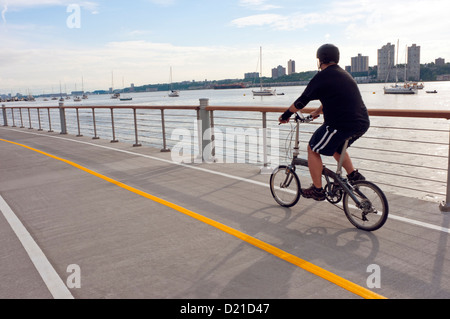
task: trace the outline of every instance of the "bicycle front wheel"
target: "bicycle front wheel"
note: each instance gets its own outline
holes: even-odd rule
[[[291,207],[295,205],[298,201],[301,194],[301,190],[300,181],[296,173],[290,168],[286,166],[279,166],[272,174],[270,180],[270,186],[271,192],[276,202],[280,205],[284,207]]]
[[[374,231],[382,227],[388,218],[388,210],[389,212],[388,202],[384,194],[380,188],[371,182],[365,181],[358,181],[354,183],[354,190],[353,192],[360,202],[358,206],[347,193],[344,194],[343,205],[345,213],[350,222],[357,228],[368,231]]]

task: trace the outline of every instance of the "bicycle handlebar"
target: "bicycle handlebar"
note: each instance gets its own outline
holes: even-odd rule
[[[304,116],[303,115],[303,114],[299,112],[300,113],[296,113],[295,118],[296,121],[300,121],[302,123],[309,123],[315,119],[310,115]]]
[[[313,121],[315,119],[320,117],[320,115],[314,117],[311,115],[304,116],[302,112],[301,111],[297,111],[298,112],[294,113],[295,115],[294,119],[296,122],[305,123],[309,123]],[[280,126],[283,123],[279,123]]]

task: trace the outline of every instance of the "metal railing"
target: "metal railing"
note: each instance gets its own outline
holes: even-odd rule
[[[146,145],[159,148],[166,153],[175,148],[179,150],[182,136],[184,150],[188,150],[192,153],[182,159],[187,162],[197,160],[249,163],[262,165],[261,171],[268,173],[278,162],[289,161],[282,155],[289,153],[290,125],[278,126],[277,118],[287,108],[278,106],[269,107],[235,106],[210,106],[208,99],[201,99],[198,106],[66,106],[62,103],[54,107],[2,106],[3,125],[31,129],[56,131],[62,134],[88,135],[95,139],[101,137],[110,139],[113,143],[119,140],[130,143],[135,147]],[[430,196],[434,199],[445,198],[440,207],[442,211],[450,211],[450,134],[449,127],[450,111],[400,110],[372,109],[369,112],[372,124],[368,132],[351,148],[356,150],[352,158],[357,166],[374,181],[388,189],[399,190],[419,197]],[[306,146],[310,136],[317,128],[311,125],[303,128],[301,156],[306,156]],[[231,134],[232,143],[223,139],[226,134]],[[334,161],[325,161],[325,165],[335,165]],[[311,112],[313,108],[304,108],[305,113]],[[236,152],[239,147],[245,151]],[[319,120],[315,125],[321,125]],[[202,152],[208,147],[208,152]]]

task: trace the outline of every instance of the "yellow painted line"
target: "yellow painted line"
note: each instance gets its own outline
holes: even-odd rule
[[[182,207],[178,205],[157,197],[135,188],[98,173],[73,162],[50,154],[28,146],[7,140],[0,139],[1,141],[20,146],[57,160],[61,161],[88,173],[120,187],[141,196],[156,202],[193,218],[209,225],[238,238],[279,258],[297,266],[307,271],[339,286],[357,295],[366,299],[386,299],[385,297],[341,277],[309,262],[269,244],[230,227]]]

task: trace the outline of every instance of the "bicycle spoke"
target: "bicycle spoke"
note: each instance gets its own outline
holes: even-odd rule
[[[354,194],[360,201],[359,205],[354,204],[349,194],[345,194],[344,199],[344,210],[350,222],[358,228],[370,231],[378,229],[385,223],[388,213],[388,203],[382,191],[377,186],[369,182],[361,181],[356,183],[354,190]]]
[[[282,206],[287,207],[291,207],[297,203],[299,199],[300,195],[300,183],[298,178],[296,174],[285,166],[281,166],[275,170],[271,176],[270,183],[271,192],[275,200]]]

